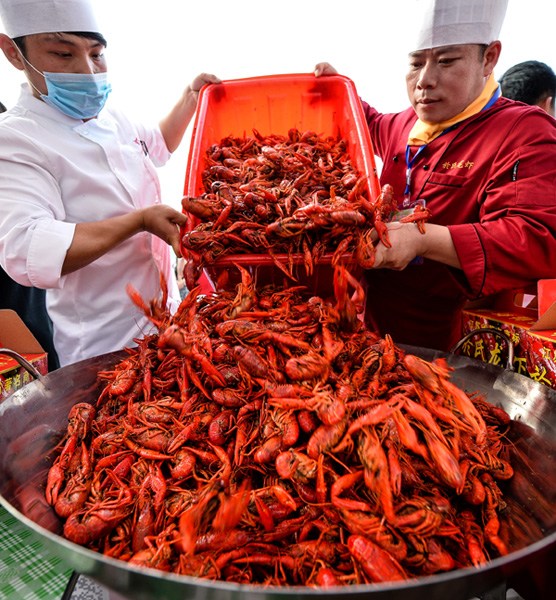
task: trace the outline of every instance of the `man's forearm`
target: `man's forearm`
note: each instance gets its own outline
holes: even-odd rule
[[[174,152],[180,144],[183,138],[185,132],[195,112],[197,104],[198,91],[194,91],[188,86],[178,102],[167,116],[160,121],[160,128],[168,149],[170,152]]]
[[[449,229],[444,226],[433,224],[426,224],[426,233],[424,236],[424,249],[421,255],[427,258],[447,265],[456,268],[461,268],[461,264],[458,257]]]
[[[66,275],[88,265],[143,229],[142,211],[135,211],[128,214],[96,222],[84,223],[77,224],[72,242],[67,252],[62,269],[62,275]]]

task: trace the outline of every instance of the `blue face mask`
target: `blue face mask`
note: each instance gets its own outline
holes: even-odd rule
[[[97,116],[104,106],[112,87],[108,81],[106,73],[91,74],[57,73],[43,72],[47,88],[48,95],[41,94],[41,98],[48,104],[56,108],[66,115],[78,119],[89,119]]]
[[[47,89],[47,95],[41,93],[33,86],[45,102],[68,116],[78,119],[88,119],[96,117],[102,109],[112,88],[107,79],[107,73],[88,74],[42,72],[36,69],[20,51],[21,58],[35,71],[44,76]]]

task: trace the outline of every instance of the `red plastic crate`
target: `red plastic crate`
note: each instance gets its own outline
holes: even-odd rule
[[[317,78],[312,74],[289,74],[224,81],[220,84],[206,86],[201,90],[192,135],[183,195],[195,197],[205,192],[202,180],[207,149],[227,136],[244,137],[253,135],[253,127],[263,135],[277,134],[286,136],[292,127],[302,131],[312,131],[323,136],[340,137],[348,142],[348,151],[354,167],[362,174],[366,174],[369,198],[376,198],[380,192],[373,149],[359,97],[354,84],[349,78],[339,75]],[[239,272],[233,265],[238,264],[248,268],[260,283],[281,282],[284,276],[275,265],[271,257],[265,254],[237,254],[223,257],[206,268],[205,273],[214,288],[219,280],[221,287],[227,287],[238,282]],[[321,258],[312,277],[305,276],[302,255],[295,256],[295,272],[300,283],[311,286],[331,286],[331,253]],[[190,214],[186,230],[191,230],[199,221]],[[285,255],[276,254],[285,263]]]

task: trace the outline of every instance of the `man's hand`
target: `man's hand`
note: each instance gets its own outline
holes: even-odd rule
[[[427,223],[424,228],[426,233],[422,234],[414,223],[387,222],[389,240],[392,247],[388,248],[380,241],[375,247],[375,259],[374,268],[388,268],[394,270],[403,270],[415,258],[420,256],[457,268],[461,267],[448,227]]]
[[[76,225],[74,236],[63,265],[61,274],[65,275],[88,265],[131,237],[142,231],[147,231],[157,236],[172,246],[176,255],[180,256],[180,233],[179,228],[187,222],[187,216],[166,205],[156,205],[150,207],[100,221],[80,223]]]
[[[321,62],[323,63],[319,63],[315,66],[314,73],[316,77],[330,75],[339,74],[333,66],[326,62]]]
[[[387,234],[392,247],[386,247],[380,240],[375,247],[375,260],[373,268],[386,268],[394,270],[403,270],[420,253],[422,240],[419,238],[424,236],[419,232],[415,224],[411,223],[405,223],[394,222],[386,224],[387,228]]]
[[[199,92],[202,87],[207,84],[214,84],[221,83],[221,79],[216,76],[212,74],[206,73],[201,73],[192,81],[189,87],[192,92]]]
[[[162,204],[149,207],[141,210],[142,224],[143,229],[155,235],[170,245],[171,245],[176,255],[181,257],[180,244],[180,227],[184,225],[187,221],[187,217],[182,213],[166,205]]]

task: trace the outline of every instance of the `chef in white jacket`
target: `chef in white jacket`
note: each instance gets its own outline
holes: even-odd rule
[[[196,108],[198,92],[202,85],[221,81],[213,75],[201,74],[193,80],[168,116],[154,127],[131,121],[126,115],[105,103],[111,90],[104,53],[106,42],[94,16],[91,0],[0,0],[0,11],[5,33],[0,33],[0,46],[8,61],[27,76],[16,105],[0,116],[0,265],[20,284],[47,289],[47,308],[54,326],[54,342],[61,366],[132,345],[153,327],[131,301],[125,289],[129,283],[148,301],[160,296],[160,273],[169,283],[169,296],[174,309],[180,301],[171,261],[171,247],[179,255],[179,229],[186,217],[162,202],[156,167],[163,165],[178,146]]]

